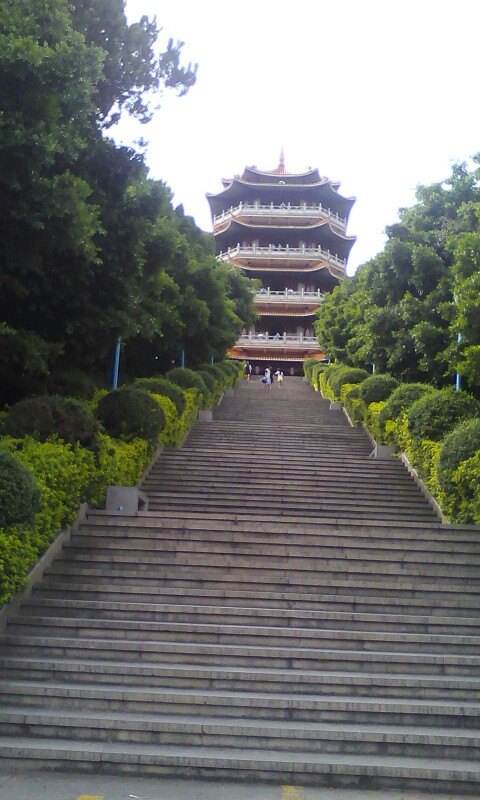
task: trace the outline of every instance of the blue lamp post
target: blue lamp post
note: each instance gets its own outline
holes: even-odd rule
[[[115,348],[113,373],[112,380],[112,389],[117,389],[118,387],[119,370],[120,362],[121,345],[122,343],[121,336],[119,336],[117,340]]]
[[[456,374],[455,385],[455,389],[458,393],[461,389],[461,375],[457,370]],[[457,343],[460,344],[462,337],[460,331],[457,335]]]

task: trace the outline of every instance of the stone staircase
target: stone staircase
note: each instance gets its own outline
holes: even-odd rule
[[[371,460],[371,442],[299,379],[286,379],[284,386],[265,390],[259,382],[242,383],[214,412],[214,422],[198,422],[181,451],[165,451],[144,483],[151,510],[133,518],[93,511],[0,638],[0,756],[8,763],[96,771],[280,781],[304,785],[418,789],[430,793],[480,794],[480,529],[442,524],[399,460]]]

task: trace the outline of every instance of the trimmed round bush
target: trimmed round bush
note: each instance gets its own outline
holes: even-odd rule
[[[54,395],[60,395],[85,400],[90,400],[94,394],[98,387],[97,382],[92,378],[90,374],[77,368],[72,367],[53,374],[48,383],[48,392]]]
[[[182,415],[186,407],[185,397],[181,388],[176,384],[164,378],[158,377],[153,377],[149,378],[140,378],[135,380],[131,387],[134,389],[140,389],[167,397],[174,403],[178,416]]]
[[[316,360],[315,364],[313,364],[310,370],[310,380],[312,384],[316,385],[318,382],[318,376],[329,368],[330,365],[320,361]]]
[[[0,528],[12,525],[20,525],[30,523],[40,507],[40,491],[33,475],[10,452],[0,450]]]
[[[195,389],[203,396],[204,403],[209,401],[209,392],[203,378],[195,371],[185,367],[179,367],[171,370],[166,374],[166,378],[184,389]]]
[[[368,405],[373,402],[379,402],[387,400],[394,390],[398,387],[399,383],[396,379],[388,375],[383,375],[379,374],[370,376],[363,381],[360,386],[360,396],[364,403]]]
[[[315,365],[319,363],[318,359],[312,358],[307,358],[303,363],[303,371],[305,376],[310,380],[311,380],[311,376],[312,370]]]
[[[476,417],[477,418],[467,419],[457,425],[451,433],[446,436],[440,453],[438,467],[438,475],[440,483],[443,487],[449,484],[451,476],[460,464],[473,456],[480,451],[480,418]]]
[[[387,421],[393,421],[398,419],[404,410],[410,406],[421,397],[434,391],[434,388],[426,384],[418,383],[405,383],[396,388],[389,397],[379,416],[379,427],[384,432]]]
[[[97,409],[98,417],[107,431],[112,437],[126,441],[130,441],[136,438],[144,439],[153,445],[157,443],[166,423],[165,416],[162,408],[152,395],[143,389],[121,388],[110,392],[99,401]]]
[[[421,397],[408,409],[407,414],[409,432],[413,439],[420,441],[424,439],[439,441],[460,421],[475,416],[478,412],[478,404],[472,396],[464,392],[456,392],[452,387],[439,390],[435,390]]]
[[[222,393],[223,384],[219,381],[211,374],[206,370],[201,369],[197,372],[203,379],[207,387],[210,396],[214,402],[218,401]]]
[[[239,367],[233,361],[225,360],[217,363],[217,367],[222,370],[226,378],[227,383],[226,384],[227,387],[233,387],[236,383],[239,376]]]
[[[84,447],[92,449],[96,447],[99,430],[99,424],[91,412],[81,401],[71,398],[54,395],[45,395],[26,399],[15,404],[10,410],[4,422],[3,432],[16,438],[21,438],[27,435],[44,442],[51,437],[56,435],[65,442],[73,445],[78,443]]]
[[[215,364],[213,365],[208,365],[202,366],[202,372],[207,372],[214,377],[217,382],[221,385],[222,389],[227,386],[228,380],[226,372],[219,367],[219,366]]]
[[[344,384],[355,384],[363,382],[369,375],[367,371],[360,368],[354,368],[346,366],[339,366],[333,365],[333,368],[329,368],[324,372],[327,374],[329,386],[337,398],[338,396],[339,398],[341,389]]]

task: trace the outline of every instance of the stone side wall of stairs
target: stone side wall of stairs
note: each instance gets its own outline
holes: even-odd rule
[[[180,451],[164,451],[143,484],[152,510],[132,518],[93,511],[0,636],[0,756],[8,762],[64,769],[282,781],[327,786],[418,788],[433,795],[446,791],[475,795],[480,794],[480,529],[443,526],[399,460],[377,461],[368,458],[372,446],[363,432],[350,426],[299,379],[286,379],[283,388],[264,389],[258,381],[243,384],[216,409],[213,422],[198,423]]]

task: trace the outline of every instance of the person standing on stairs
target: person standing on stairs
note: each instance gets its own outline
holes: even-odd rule
[[[248,383],[252,372],[252,367],[249,361],[247,361],[244,368],[244,373],[245,379]]]
[[[271,390],[272,380],[272,375],[271,370],[268,366],[265,370],[264,377],[262,380],[262,384],[266,387],[270,388]]]

